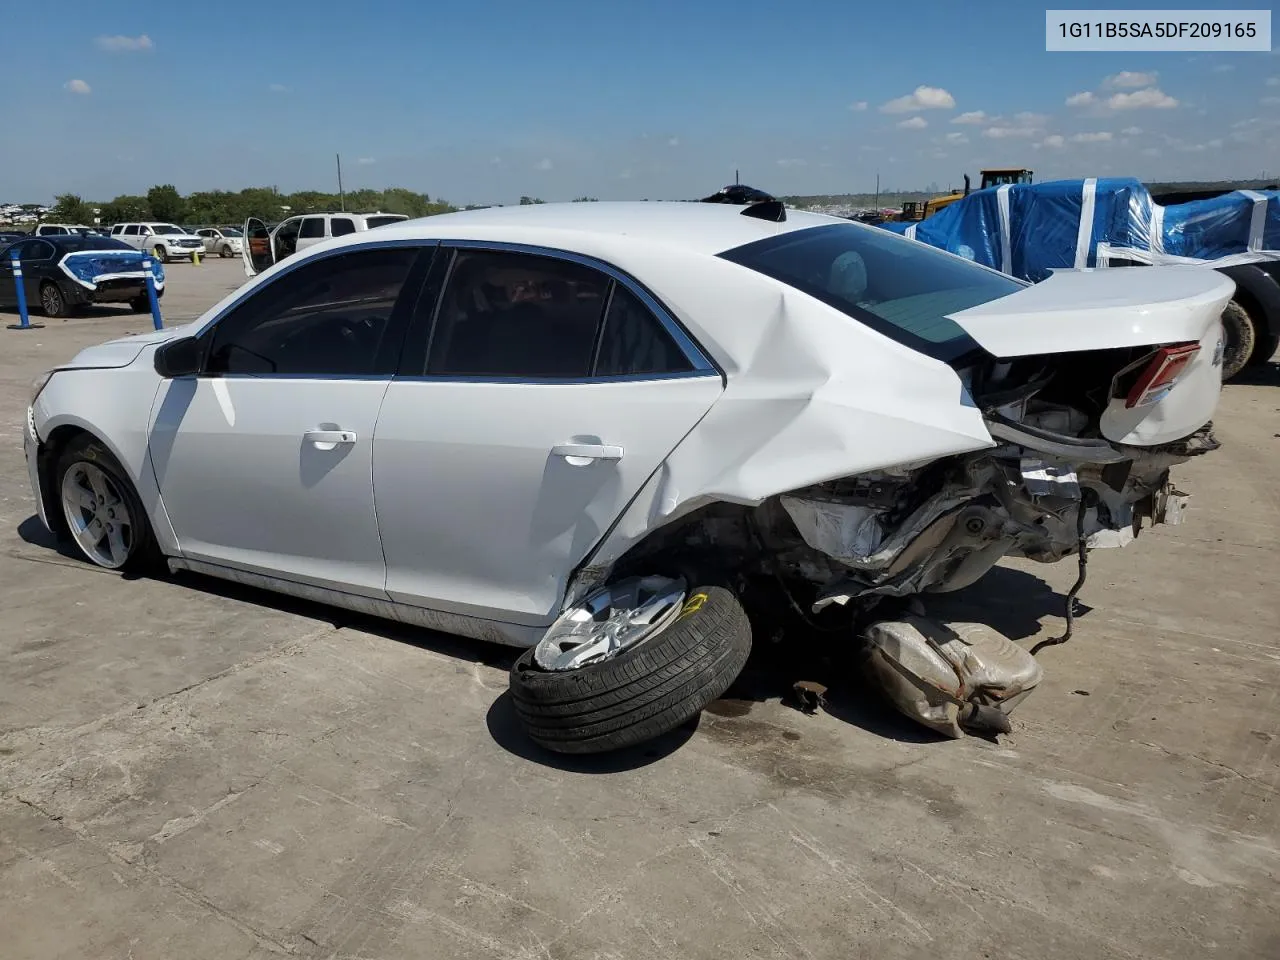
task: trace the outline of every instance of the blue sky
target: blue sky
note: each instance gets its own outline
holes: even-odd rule
[[[0,173],[0,201],[44,201],[65,190],[96,200],[170,181],[183,191],[276,184],[281,190],[335,189],[333,155],[342,153],[346,186],[406,186],[458,203],[514,202],[522,193],[552,199],[690,198],[706,194],[734,178],[780,194],[871,190],[878,169],[883,187],[946,186],[985,165],[1027,165],[1042,179],[1096,175],[1186,179],[1280,175],[1280,57],[1274,53],[1192,54],[1046,53],[1043,4],[922,0],[870,4],[816,0],[673,3],[483,0],[462,4],[335,0],[141,4],[67,0],[58,4],[4,4],[4,35],[42,41],[6,45],[7,96],[0,98],[0,123],[9,134]]]

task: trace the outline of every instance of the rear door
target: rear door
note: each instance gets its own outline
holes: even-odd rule
[[[296,242],[296,249],[301,250],[323,241],[326,237],[326,225],[324,216],[307,216],[302,219]]]
[[[571,570],[587,555],[646,481],[722,392],[722,377],[666,312],[634,283],[610,268],[573,258],[467,245],[446,256],[443,248],[419,305],[399,374],[388,389],[374,438],[374,487],[391,599],[461,615],[536,626],[553,620]]]

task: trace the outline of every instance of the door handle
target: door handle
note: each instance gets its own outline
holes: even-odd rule
[[[320,450],[331,450],[341,444],[352,444],[356,442],[357,437],[355,432],[343,430],[324,430],[318,429],[307,431],[303,436],[304,440],[310,443]]]
[[[562,457],[571,462],[578,461],[594,461],[598,460],[613,461],[621,460],[623,456],[623,447],[614,445],[568,443],[553,446],[551,450],[552,455]]]

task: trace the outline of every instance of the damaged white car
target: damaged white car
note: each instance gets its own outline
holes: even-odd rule
[[[763,202],[744,207],[694,203],[548,204],[432,217],[327,241],[274,266],[246,247],[249,272],[266,271],[186,327],[94,346],[36,383],[24,443],[42,520],[104,568],[194,570],[439,630],[527,647],[511,672],[512,699],[532,738],[552,750],[590,753],[633,744],[680,725],[727,689],[748,659],[752,596],[779,587],[802,615],[848,625],[832,642],[866,645],[869,668],[904,712],[946,734],[1006,728],[1008,710],[1041,676],[1031,655],[983,626],[930,621],[920,598],[973,584],[1004,555],[1051,562],[1129,541],[1146,522],[1174,521],[1186,500],[1170,486],[1169,467],[1216,447],[1209,425],[1220,393],[1221,311],[1234,290],[1229,278],[1197,267],[1061,273],[1035,287],[884,231]]]

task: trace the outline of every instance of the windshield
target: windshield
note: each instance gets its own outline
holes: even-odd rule
[[[59,241],[58,246],[64,251],[70,252],[88,250],[122,250],[135,251],[135,248],[119,240],[109,237],[92,235],[64,238]]]
[[[229,238],[236,238],[244,236],[243,235],[240,229],[229,227],[222,227],[218,229],[223,236]]]
[[[1017,292],[1027,284],[927,246],[872,227],[849,223],[800,230],[749,244],[721,254],[723,258],[765,274],[817,298],[883,334],[939,360],[950,361],[976,348],[976,343],[947,315]]]
[[[185,234],[185,230],[178,226],[170,224],[153,225],[153,233],[160,235]]]
[[[401,215],[394,216],[390,215],[383,216],[371,216],[366,218],[367,228],[372,229],[386,225],[403,221],[409,219],[405,216]]]

